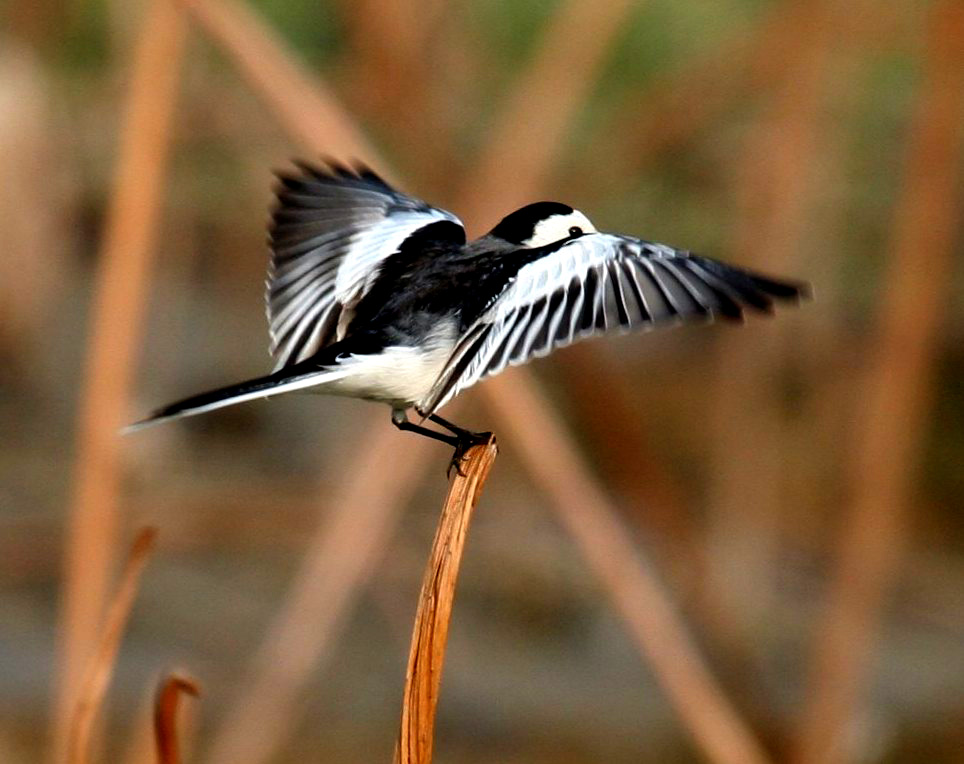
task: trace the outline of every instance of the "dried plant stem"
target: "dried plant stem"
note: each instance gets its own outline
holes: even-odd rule
[[[491,132],[486,149],[466,177],[472,179],[462,187],[457,206],[469,226],[495,222],[507,210],[531,201],[537,193],[563,145],[577,109],[586,101],[604,57],[633,4],[627,0],[611,0],[601,3],[587,3],[580,0],[568,0],[550,19],[533,58],[517,79],[501,108],[501,114]]]
[[[203,30],[227,53],[257,95],[261,97],[291,135],[310,150],[330,155],[337,151],[342,155],[375,163],[377,156],[338,104],[334,96],[302,68],[270,27],[243,3],[235,0],[177,0],[187,9]]]
[[[444,504],[423,580],[416,615],[406,677],[399,736],[395,756],[396,764],[429,764],[432,759],[435,716],[447,641],[448,630],[462,554],[471,517],[498,451],[495,440],[491,438],[487,445],[472,447],[462,465],[465,474],[455,476]]]
[[[215,736],[207,759],[214,764],[241,764],[270,760],[296,720],[299,693],[313,670],[329,655],[350,610],[351,603],[376,566],[420,477],[419,465],[428,462],[428,450],[434,445],[421,438],[409,438],[401,446],[397,432],[382,419],[375,435],[359,451],[339,490],[328,497],[328,512],[305,553],[304,560],[251,665],[240,697],[229,710]]]
[[[643,94],[633,89],[627,93],[623,107],[612,111],[614,116],[600,121],[591,136],[587,154],[599,159],[593,164],[597,177],[590,180],[593,184],[606,183],[606,190],[611,193],[612,184],[630,182],[656,156],[690,139],[721,112],[748,95],[769,94],[787,75],[801,46],[808,46],[811,42],[801,29],[812,29],[814,16],[824,12],[825,0],[806,3],[788,2],[769,4],[753,28],[734,30],[720,47],[684,63],[681,68],[661,74]],[[864,44],[870,34],[878,44],[896,28],[896,7],[879,4],[871,14],[865,11],[839,14],[834,22],[838,36],[849,44]],[[586,173],[581,168],[579,178],[584,179]]]
[[[716,601],[718,633],[726,638],[731,652],[744,652],[754,641],[748,638],[773,611],[775,598],[773,567],[777,562],[777,540],[785,435],[775,368],[781,343],[781,325],[762,323],[754,326],[752,342],[743,332],[729,332],[720,338],[712,411],[711,480],[709,488],[710,528],[707,538],[708,573],[720,598]],[[821,0],[796,7],[795,42],[785,48],[782,78],[756,128],[747,132],[744,148],[734,166],[740,212],[733,233],[732,249],[743,263],[774,272],[792,272],[811,231],[809,219],[828,137],[826,113],[836,91],[849,84],[847,78],[829,76],[835,58],[839,55],[843,24],[836,23],[832,0]],[[734,611],[743,614],[738,622],[725,616]],[[748,485],[753,485],[752,500],[747,497]],[[752,262],[753,258],[766,258],[765,262]]]
[[[90,740],[97,713],[100,708],[113,671],[121,641],[136,594],[140,578],[154,545],[156,530],[149,528],[141,531],[132,545],[119,588],[110,607],[99,645],[86,670],[84,679],[78,690],[77,700],[70,723],[67,748],[67,763],[72,764],[84,764],[90,760]]]
[[[165,0],[152,0],[134,52],[132,81],[122,125],[121,144],[93,299],[89,350],[85,373],[86,385],[80,406],[72,503],[66,531],[65,578],[60,626],[59,667],[53,737],[55,762],[64,759],[68,725],[82,673],[100,631],[119,524],[117,508],[119,472],[118,431],[124,420],[133,374],[133,364],[141,327],[148,275],[170,142],[170,126],[175,104],[185,33],[182,15]]]
[[[524,368],[489,380],[480,390],[539,486],[552,499],[552,505],[629,628],[631,636],[648,662],[670,701],[708,760],[717,764],[763,764],[769,758],[706,667],[669,599],[640,551],[636,549],[602,488],[591,476],[577,450]]]
[[[892,258],[884,282],[878,335],[864,383],[864,409],[850,467],[851,505],[844,521],[837,565],[812,656],[809,697],[804,710],[794,760],[803,764],[830,764],[855,758],[843,744],[871,652],[872,634],[888,580],[903,545],[903,511],[911,491],[931,385],[941,311],[947,298],[961,208],[962,112],[964,108],[964,7],[953,0],[937,3],[932,17],[922,90],[909,136],[901,198],[896,209]]]
[[[157,692],[154,710],[154,730],[158,764],[177,764],[181,761],[178,728],[178,712],[183,695],[187,694],[197,698],[200,694],[198,686],[193,679],[181,675],[173,674],[163,680]]]

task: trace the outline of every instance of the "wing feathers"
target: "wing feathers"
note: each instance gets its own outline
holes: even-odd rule
[[[796,299],[809,293],[805,284],[780,281],[671,248],[621,236],[593,234],[566,241],[521,268],[513,281],[468,331],[431,392],[417,407],[427,415],[479,380],[582,338],[615,330],[646,329],[694,319],[710,320],[716,316],[737,321],[746,309],[770,313],[775,301]]]
[[[406,239],[422,229],[443,220],[458,226],[447,230],[450,235],[464,234],[460,221],[451,214],[394,190],[373,172],[361,166],[351,169],[333,164],[326,169],[299,162],[300,173],[280,173],[276,192],[278,204],[270,228],[271,257],[266,286],[266,304],[276,370],[309,358],[338,337],[338,325],[347,305],[358,299],[370,285],[382,262],[396,252]]]

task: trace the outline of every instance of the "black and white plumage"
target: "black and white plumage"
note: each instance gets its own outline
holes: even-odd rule
[[[586,337],[609,332],[656,328],[692,319],[741,319],[745,310],[768,313],[775,302],[796,300],[807,292],[806,284],[777,280],[660,244],[597,231],[583,214],[558,202],[537,202],[510,214],[485,236],[468,242],[461,221],[450,213],[395,190],[369,169],[332,165],[329,170],[300,163],[298,172],[280,174],[272,226],[266,300],[274,368],[270,375],[199,395],[166,406],[135,427],[286,392],[307,391],[365,398],[390,404],[395,425],[463,447],[472,434],[445,421],[436,412],[451,399],[480,380]],[[408,408],[453,432],[452,437],[407,421]]]

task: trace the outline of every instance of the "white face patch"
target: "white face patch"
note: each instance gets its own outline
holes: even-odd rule
[[[521,244],[525,247],[532,248],[549,245],[577,235],[596,232],[595,227],[583,213],[575,210],[568,214],[553,215],[542,220],[536,225],[532,236]],[[578,228],[578,232],[573,230]]]

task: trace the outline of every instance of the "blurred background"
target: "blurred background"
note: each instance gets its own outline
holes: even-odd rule
[[[579,207],[602,229],[634,234],[813,284],[814,300],[740,327],[689,327],[578,345],[471,390],[451,413],[458,422],[498,433],[501,451],[471,529],[455,607],[435,745],[439,762],[957,762],[964,752],[964,309],[962,194],[964,11],[955,1],[889,3],[773,0],[425,1],[142,0],[136,3],[6,0],[0,11],[0,595],[0,762],[62,761],[71,716],[136,529],[153,524],[160,534],[137,591],[95,737],[92,761],[150,762],[150,707],[160,676],[177,668],[203,687],[185,714],[186,760],[219,762],[388,761],[393,748],[416,595],[443,494],[447,449],[394,431],[386,410],[357,401],[293,396],[222,411],[119,439],[117,428],[167,401],[269,370],[262,295],[272,171],[298,156],[361,157],[405,189],[455,211],[477,235],[522,203],[548,197]]]

